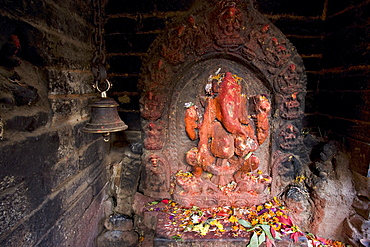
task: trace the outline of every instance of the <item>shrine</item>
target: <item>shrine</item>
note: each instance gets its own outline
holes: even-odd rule
[[[143,168],[141,188],[144,194],[156,200],[170,198],[185,207],[221,207],[225,206],[244,207],[262,204],[286,192],[295,180],[304,174],[304,167],[307,157],[302,148],[301,130],[305,96],[306,76],[303,63],[295,48],[283,34],[270,22],[255,10],[251,1],[205,1],[198,4],[185,16],[154,41],[149,52],[150,56],[143,66],[141,84],[143,92],[140,102],[144,139]]]
[[[198,5],[176,25],[168,29],[167,33],[157,38],[150,51],[151,56],[144,67],[141,84],[144,92],[141,99],[141,112],[144,134],[144,167],[142,188],[145,194],[154,198],[173,198],[182,205],[215,206],[231,205],[238,206],[254,205],[265,202],[285,190],[289,182],[302,175],[302,156],[296,155],[302,145],[300,135],[303,112],[306,80],[305,70],[302,61],[294,47],[279,30],[253,8],[252,2],[247,1],[209,1]],[[287,166],[295,172],[285,172]]]

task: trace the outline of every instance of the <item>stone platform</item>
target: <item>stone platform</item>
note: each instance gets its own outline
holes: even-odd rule
[[[154,212],[148,212],[147,216],[152,215],[146,219],[152,218],[152,222],[156,221],[155,234],[153,246],[156,247],[245,247],[249,243],[251,234],[250,232],[245,232],[243,236],[233,237],[228,231],[224,232],[221,236],[217,236],[212,233],[208,233],[204,236],[200,236],[193,233],[187,232],[182,234],[183,239],[179,240],[173,239],[173,237],[176,231],[172,231],[177,227],[175,226],[168,226],[169,222],[167,219],[168,215],[164,213]],[[304,237],[300,237],[298,242],[295,242],[291,239],[275,240],[275,247],[308,247],[307,239]],[[259,246],[264,247],[267,245],[264,243]]]
[[[161,238],[156,237],[154,240],[154,247],[212,247],[245,247],[249,243],[249,239],[239,239],[241,238],[225,239],[195,239],[177,240]],[[307,238],[301,237],[298,242],[294,243],[293,240],[275,240],[275,247],[308,247]],[[264,243],[259,246],[264,247],[267,245]]]

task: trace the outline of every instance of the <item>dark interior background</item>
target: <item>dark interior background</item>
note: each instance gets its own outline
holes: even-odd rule
[[[366,175],[369,167],[370,156],[368,132],[369,128],[369,58],[369,1],[343,1],[325,0],[303,1],[277,1],[255,0],[255,7],[279,28],[296,47],[303,59],[307,71],[308,81],[304,123],[305,131],[326,138],[337,139],[345,143],[352,151],[352,169]],[[106,7],[107,21],[105,28],[109,70],[109,77],[115,86],[113,90],[116,97],[128,96],[129,102],[125,101],[121,103],[120,111],[123,118],[129,125],[131,129],[139,130],[138,104],[139,94],[136,86],[140,73],[141,61],[147,56],[146,51],[153,40],[178,15],[189,9],[194,1],[151,1],[147,0],[133,3],[124,3],[118,0],[109,0]]]

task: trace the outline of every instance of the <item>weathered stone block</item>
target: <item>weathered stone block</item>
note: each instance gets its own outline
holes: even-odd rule
[[[47,68],[47,77],[49,85],[49,93],[53,95],[62,95],[81,94],[85,94],[92,93],[96,92],[92,85],[94,81],[93,74],[89,71],[79,71],[63,70],[52,68]]]
[[[68,208],[70,204],[72,204],[80,198],[85,192],[92,198],[99,194],[102,189],[106,183],[106,176],[104,166],[100,163],[93,166],[88,167],[84,170],[81,171],[67,181],[55,191],[60,198],[63,203],[63,208]],[[85,201],[88,205],[91,201],[91,199]]]
[[[127,164],[123,164],[121,176],[120,186],[120,190],[119,194],[123,196],[132,196],[136,193],[140,176],[141,166],[141,160],[133,160],[131,163]]]
[[[352,206],[355,208],[356,212],[367,220],[370,220],[370,200],[365,198],[361,199],[357,197],[356,197]]]
[[[126,215],[111,215],[105,220],[104,225],[107,230],[111,231],[115,230],[122,231],[129,231],[133,229],[133,220]]]
[[[60,160],[60,161],[53,165],[46,171],[44,176],[45,178],[45,183],[49,188],[54,189],[65,181],[69,179],[73,176],[79,171],[79,167],[78,158],[74,156],[72,156]]]
[[[48,234],[41,239],[40,246],[47,246],[51,244],[55,244],[59,243],[63,246],[67,246],[65,241],[70,237],[69,233],[73,227],[81,221],[81,218],[84,212],[89,205],[88,205],[91,201],[92,197],[91,193],[91,189],[87,189],[80,198],[79,198],[72,204],[70,208],[66,204],[66,211],[58,220],[54,226],[50,229]]]
[[[12,118],[6,121],[5,126],[6,129],[9,130],[24,131],[28,131],[30,132],[35,130],[46,125],[48,121],[49,117],[49,114],[41,111],[31,116],[15,116]]]
[[[105,194],[106,176],[105,178],[101,172],[98,176],[91,175],[88,169],[84,172],[85,176],[76,178],[75,182],[71,182],[59,191],[58,195],[63,203],[62,207],[64,211],[63,215],[45,237],[42,241],[43,244],[48,245],[59,245],[58,239],[62,240],[62,246],[91,246],[94,239],[102,229],[102,225],[99,223],[104,216],[104,212],[103,201],[106,196]],[[101,184],[98,188],[94,185]]]
[[[117,191],[116,190],[117,196],[117,205],[114,210],[122,214],[126,214],[131,215],[133,210],[132,207],[132,203],[133,197],[137,190],[139,178],[140,178],[141,165],[141,161],[137,159],[132,161],[128,163],[123,163],[121,168],[120,181]],[[134,154],[133,154],[135,156],[139,156]],[[125,152],[128,153],[130,152]]]
[[[98,164],[102,164],[102,161],[105,156],[105,155],[109,153],[109,143],[107,143],[102,140],[97,140],[89,145],[85,150],[80,153],[79,158],[79,162],[80,170],[82,170],[89,166],[92,166]]]
[[[93,199],[88,207],[80,218],[78,222],[75,226],[70,229],[68,238],[66,241],[66,246],[94,246],[97,237],[102,230],[103,226],[101,223],[104,216],[104,211],[103,202],[106,195],[104,186],[98,189],[98,193],[94,193],[94,188],[93,191]],[[96,181],[105,185],[106,178],[103,177],[99,179]]]
[[[102,138],[102,135],[98,134],[95,134],[84,132],[83,133],[81,129],[87,124],[87,120],[86,122],[81,122],[73,126],[73,136],[75,140],[75,148],[78,149],[96,141]],[[101,143],[101,145],[104,145],[104,143]]]
[[[28,85],[18,85],[14,83],[10,83],[12,84],[8,84],[8,89],[12,92],[14,99],[15,104],[18,106],[26,106],[33,105],[38,101],[40,96],[39,95],[38,90],[32,86]]]
[[[89,29],[87,25],[83,22],[76,21],[75,15],[69,15],[70,9],[61,7],[57,5],[48,3],[44,1],[40,1],[36,3],[25,2],[21,1],[5,1],[3,4],[3,9],[7,10],[8,12],[24,16],[27,18],[31,18],[34,21],[47,24],[50,28],[61,31],[72,37],[76,37],[86,42],[88,35],[86,35],[88,29]],[[81,11],[77,14],[86,13],[86,11]]]
[[[0,204],[0,235],[2,235],[8,231],[12,228],[30,212],[27,194],[27,189],[24,183],[17,186],[8,188],[6,189],[2,189],[0,199],[1,203]],[[13,183],[9,180],[15,181],[15,179],[8,176],[1,181],[2,187],[4,183]]]
[[[143,215],[143,222],[146,227],[151,230],[155,230],[157,229],[157,225],[159,217],[160,217],[160,213],[158,212],[151,212],[145,211]]]
[[[367,221],[359,215],[354,215],[344,221],[343,228],[343,230],[346,236],[353,240],[358,241],[361,239],[366,239],[370,237],[370,221]]]
[[[17,224],[14,228],[10,229],[6,229],[10,231],[4,235],[7,237],[0,240],[0,246],[30,246],[35,245],[38,241],[55,223],[62,213],[61,204],[62,203],[58,197],[56,197],[52,199],[46,199],[44,202],[37,210],[27,217],[24,217],[21,223]]]
[[[59,140],[58,155],[58,159],[67,158],[72,155],[75,154],[76,151],[74,147],[75,147],[75,140],[73,137],[73,131],[72,126],[68,125],[66,126],[64,126],[58,130]]]
[[[368,170],[364,169],[362,173],[353,172],[353,179],[356,191],[357,191],[357,196],[364,198],[365,201],[370,199],[370,189],[369,191],[370,185],[370,179],[365,172]],[[356,150],[363,154],[364,157],[368,157],[370,153],[370,147],[369,149],[365,149],[361,150],[362,149],[358,149]],[[359,163],[364,163],[369,164],[369,160],[361,160],[363,161]],[[356,147],[357,146],[361,146],[357,143]],[[355,155],[353,156],[359,155],[355,153]],[[353,161],[353,159],[350,160]]]
[[[107,231],[98,237],[97,244],[98,247],[136,247],[138,244],[138,234],[132,231]]]
[[[80,45],[72,42],[69,40],[62,39],[64,38],[53,34],[48,33],[44,33],[43,43],[38,45],[37,52],[43,59],[44,57],[45,62],[51,66],[65,68],[75,70],[90,70],[90,63],[91,57],[93,53],[93,47],[89,44],[85,44],[81,43]]]
[[[133,208],[135,215],[141,216],[145,215],[143,213],[144,207],[146,204],[153,201],[153,199],[149,197],[137,192],[136,194],[135,192],[133,203]]]
[[[53,113],[52,122],[55,125],[59,125],[68,121],[75,122],[81,121],[82,117],[81,110],[81,106],[88,105],[87,100],[88,99],[68,98],[53,98],[55,99],[50,99]]]
[[[50,191],[45,185],[43,176],[46,169],[51,165],[57,162],[57,155],[59,144],[59,135],[55,132],[35,136],[31,136],[19,141],[12,143],[2,143],[0,165],[2,172],[2,177],[9,176],[14,176],[18,179],[24,181],[29,193],[33,200],[31,200],[35,207],[43,201],[43,197]],[[32,211],[35,208],[31,208]]]

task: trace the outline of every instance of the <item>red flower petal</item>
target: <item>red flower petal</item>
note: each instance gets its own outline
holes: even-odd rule
[[[160,202],[164,202],[162,203],[167,204],[169,203],[169,199],[164,199]]]
[[[281,222],[283,224],[290,226],[294,225],[293,224],[290,218],[280,217],[282,216],[277,216],[277,217],[280,223]]]

